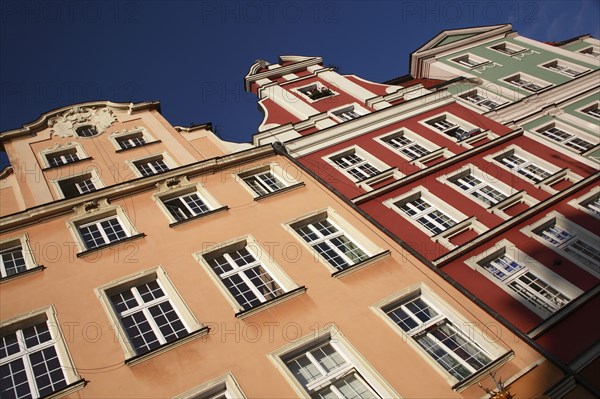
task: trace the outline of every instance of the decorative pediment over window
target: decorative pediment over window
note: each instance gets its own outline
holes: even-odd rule
[[[80,205],[73,208],[74,210],[75,216],[79,216],[90,215],[101,211],[111,207],[108,202],[106,198],[96,199],[86,202]]]
[[[90,126],[94,128],[97,134],[101,134],[104,130],[112,125],[117,120],[113,113],[109,108],[81,107],[75,107],[49,120],[49,124],[52,128],[51,133],[59,135],[61,137],[78,137],[77,129],[86,126]]]
[[[186,176],[177,176],[172,178],[167,179],[156,184],[157,190],[158,188],[159,193],[167,192],[168,191],[185,187],[191,184]]]

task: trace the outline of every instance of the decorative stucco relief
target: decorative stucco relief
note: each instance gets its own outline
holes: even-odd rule
[[[94,126],[99,134],[112,125],[117,120],[111,109],[106,108],[84,107],[75,107],[67,111],[50,119],[48,125],[52,127],[51,134],[55,134],[61,137],[78,137],[75,129],[81,126],[90,125]]]

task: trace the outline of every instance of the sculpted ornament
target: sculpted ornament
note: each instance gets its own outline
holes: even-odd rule
[[[105,107],[98,109],[94,107],[75,107],[67,111],[50,119],[48,125],[52,127],[51,134],[55,134],[61,137],[78,137],[75,129],[81,126],[90,125],[94,126],[99,134],[115,122],[116,118],[111,110]]]

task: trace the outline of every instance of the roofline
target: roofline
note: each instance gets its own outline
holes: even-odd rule
[[[91,107],[95,106],[104,107],[109,107],[119,109],[128,110],[131,114],[138,111],[147,109],[156,110],[160,113],[160,101],[151,101],[135,103],[131,102],[127,103],[119,103],[106,100],[104,101],[92,101],[72,104],[67,106],[60,107],[44,113],[36,120],[25,124],[20,128],[0,132],[0,142],[19,137],[29,135],[47,127],[49,119],[59,114],[75,107]]]
[[[577,40],[587,38],[593,37],[589,33],[587,34],[582,34],[562,41],[556,42],[552,42],[553,44],[551,45],[558,47],[559,47]]]

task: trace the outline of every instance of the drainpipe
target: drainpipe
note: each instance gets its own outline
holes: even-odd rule
[[[437,274],[445,281],[464,295],[498,321],[518,337],[550,361],[566,375],[564,379],[571,376],[583,387],[598,397],[600,397],[600,391],[582,378],[566,364],[556,357],[548,352],[525,333],[521,331],[509,321],[447,274],[436,266],[407,244],[396,236],[371,216],[347,198],[335,188],[289,154],[283,143],[278,141],[272,143],[275,153],[285,157],[298,167],[332,192],[346,204],[384,233],[391,239]]]

